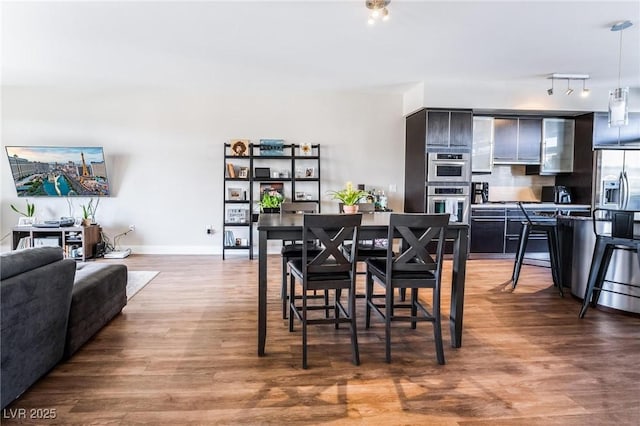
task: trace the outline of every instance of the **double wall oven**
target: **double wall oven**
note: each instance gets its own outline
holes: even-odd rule
[[[469,223],[470,197],[471,166],[470,153],[442,152],[429,152],[427,164],[427,181],[426,185],[427,197],[427,213],[449,213],[451,222]]]

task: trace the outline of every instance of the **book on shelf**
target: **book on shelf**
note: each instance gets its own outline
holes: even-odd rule
[[[227,246],[234,246],[235,244],[235,237],[232,231],[228,230],[226,231],[224,231],[224,245]]]
[[[227,173],[229,178],[234,178],[236,177],[235,168],[233,164],[234,163],[227,163]]]
[[[31,246],[31,237],[22,237],[18,242],[16,249],[21,249],[30,248]]]

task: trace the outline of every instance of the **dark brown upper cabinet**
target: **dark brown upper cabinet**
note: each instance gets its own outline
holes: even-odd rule
[[[499,164],[540,164],[540,156],[542,137],[542,118],[516,117],[496,117],[494,120],[494,163]]]
[[[471,148],[473,131],[473,116],[471,110],[427,110],[426,125],[426,142],[427,146],[442,147],[464,147]]]

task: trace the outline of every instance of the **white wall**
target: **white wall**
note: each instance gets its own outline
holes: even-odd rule
[[[310,142],[322,145],[322,211],[337,211],[337,204],[323,192],[341,187],[347,180],[388,190],[390,184],[397,184],[397,193],[389,193],[391,209],[401,210],[404,187],[404,121],[401,95],[338,93],[297,93],[263,94],[252,96],[219,95],[181,90],[159,89],[79,89],[2,87],[2,146],[15,145],[104,146],[113,196],[101,199],[96,218],[110,238],[135,223],[136,231],[119,240],[121,245],[140,253],[204,254],[221,252],[223,152],[222,144],[232,138],[282,138],[291,143]],[[18,215],[10,209],[10,203],[24,207],[24,200],[17,198],[7,160],[0,160],[1,192],[1,235],[5,236],[17,222]],[[66,199],[30,198],[43,220],[81,214],[80,204],[86,203],[88,199],[73,199],[70,213]],[[217,232],[212,237],[205,234],[206,225],[213,225]],[[2,249],[7,251],[11,237],[3,239]]]

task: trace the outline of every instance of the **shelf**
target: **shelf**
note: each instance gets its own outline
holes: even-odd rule
[[[305,150],[309,155],[302,155],[301,146],[307,144],[284,143],[281,150],[275,151],[283,155],[260,155],[269,152],[261,149],[273,146],[269,144],[252,143],[248,140],[244,139],[224,143],[223,162],[223,214],[222,237],[222,258],[225,259],[225,250],[249,250],[248,258],[253,260],[253,249],[255,234],[253,226],[259,215],[252,212],[253,206],[260,202],[260,189],[278,184],[285,189],[285,198],[294,202],[315,202],[320,206],[321,191],[320,168],[320,144],[311,144],[312,151]],[[248,208],[251,220],[246,222],[230,222],[226,220],[237,218],[244,220],[244,216],[238,214],[226,215],[231,210]],[[287,173],[288,177],[271,177],[271,173],[262,177],[253,176],[257,167],[269,168],[270,172]],[[239,142],[247,145],[246,156],[239,156],[233,155],[232,147]],[[244,245],[240,246],[224,244],[231,241],[226,238],[231,234],[241,234]],[[245,192],[243,199],[238,199],[235,192],[229,192],[229,188]],[[315,199],[293,199],[297,193],[312,197]],[[297,168],[304,171],[301,178],[295,177]],[[233,165],[235,177],[230,177],[228,172]],[[311,167],[312,172],[305,171],[305,167]],[[234,199],[229,199],[229,194],[233,195]],[[243,177],[238,177],[241,170]]]

